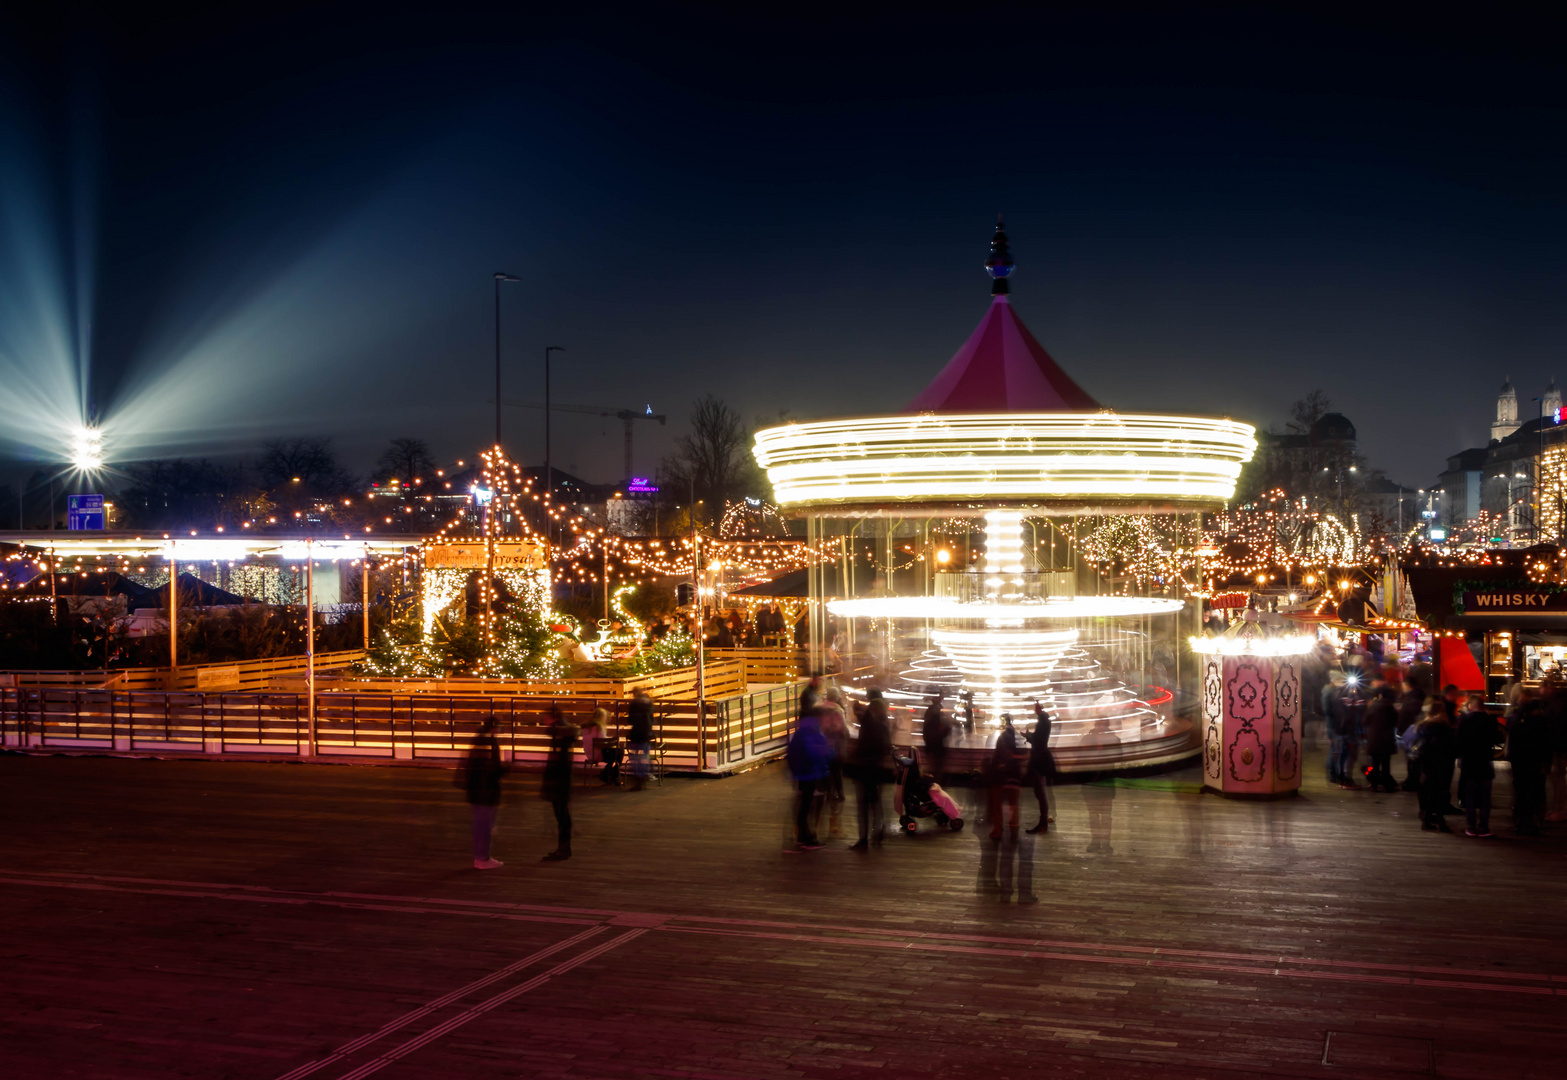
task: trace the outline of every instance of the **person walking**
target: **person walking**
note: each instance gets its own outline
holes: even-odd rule
[[[1544,707],[1532,690],[1525,688],[1521,690],[1518,708],[1508,723],[1508,758],[1511,764],[1514,794],[1514,830],[1521,836],[1538,836],[1545,807],[1546,778],[1551,762],[1550,734]]]
[[[1456,733],[1456,748],[1461,768],[1460,781],[1466,815],[1466,836],[1490,838],[1489,820],[1492,801],[1495,749],[1502,737],[1501,727],[1496,718],[1484,710],[1481,694],[1470,694],[1466,710],[1460,715]]]
[[[851,850],[866,851],[872,839],[880,847],[885,834],[881,790],[884,769],[891,750],[891,732],[887,706],[880,689],[873,687],[867,690],[867,703],[856,707],[859,730],[852,756],[856,774],[859,839],[851,846]]]
[[[807,713],[815,709],[820,699],[822,687],[822,679],[820,675],[814,673],[808,680],[799,697],[798,707],[799,715],[803,716]]]
[[[627,708],[628,731],[627,741],[631,756],[633,782],[631,790],[641,790],[645,785],[650,773],[653,732],[653,705],[651,697],[643,690],[638,689]]]
[[[1393,687],[1379,682],[1374,688],[1366,713],[1365,724],[1366,746],[1371,762],[1368,780],[1371,791],[1397,792],[1398,788],[1391,773],[1391,759],[1396,747],[1397,701]]]
[[[572,821],[569,808],[573,750],[577,744],[579,729],[568,721],[557,704],[550,709],[552,721],[548,728],[550,748],[544,771],[542,796],[551,804],[556,821],[558,837],[556,849],[544,856],[544,861],[562,861],[571,857]]]
[[[1442,699],[1432,698],[1427,703],[1426,714],[1417,729],[1418,762],[1421,774],[1420,809],[1423,830],[1452,832],[1444,817],[1448,805],[1456,748],[1455,735]]]
[[[502,761],[496,733],[496,719],[493,714],[482,724],[470,749],[459,783],[464,787],[472,812],[472,839],[474,867],[479,870],[498,869],[504,864],[491,856],[491,842],[501,796],[501,779],[508,770]]]
[[[816,850],[823,846],[817,837],[811,822],[811,814],[819,788],[828,776],[831,748],[821,729],[817,711],[801,715],[797,726],[786,747],[785,757],[797,790],[795,833],[798,850]]]
[[[1054,819],[1050,811],[1048,788],[1053,784],[1056,774],[1054,759],[1049,747],[1052,719],[1037,700],[1033,704],[1036,720],[1032,733],[1028,737],[1030,748],[1026,778],[1030,783],[1038,805],[1039,821],[1027,832],[1036,833],[1048,830],[1049,825]]]

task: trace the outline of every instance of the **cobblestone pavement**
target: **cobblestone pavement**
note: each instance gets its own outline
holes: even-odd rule
[[[542,864],[554,836],[534,777],[511,777],[495,845],[502,870],[471,870],[467,809],[441,769],[7,756],[0,758],[3,1076],[148,1078],[703,1077],[910,1077],[1563,1076],[1567,1001],[1567,825],[1542,840],[1515,839],[1505,825],[1493,842],[1420,831],[1412,796],[1337,791],[1313,780],[1299,799],[1249,804],[1198,793],[1195,773],[1058,789],[1054,831],[993,845],[970,796],[963,832],[922,830],[861,854],[840,837],[818,852],[788,851],[789,789],[778,765],[722,781],[672,780],[644,791],[580,787],[574,859]],[[1005,900],[996,886],[1009,866],[1014,892]]]

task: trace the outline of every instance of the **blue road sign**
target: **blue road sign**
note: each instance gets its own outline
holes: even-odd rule
[[[101,530],[105,529],[104,512],[104,496],[100,494],[68,495],[68,530]]]

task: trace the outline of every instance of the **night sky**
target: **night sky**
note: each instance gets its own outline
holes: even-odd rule
[[[985,256],[996,213],[1004,210],[1016,260],[1013,305],[1041,342],[1090,393],[1111,406],[1228,414],[1262,426],[1283,423],[1292,400],[1319,386],[1356,424],[1370,462],[1413,487],[1431,484],[1448,454],[1485,441],[1499,383],[1510,374],[1528,415],[1550,376],[1567,383],[1567,162],[1561,29],[1492,6],[1385,21],[1238,8],[1029,14],[975,4],[975,16],[813,19],[684,7],[620,19],[593,5],[398,8],[267,4],[200,16],[135,5],[43,5],[0,22],[0,391],[40,364],[89,370],[85,394],[126,454],[245,452],[272,434],[332,434],[352,466],[365,470],[389,437],[424,436],[445,460],[470,455],[492,435],[492,272],[521,277],[502,297],[508,395],[540,400],[543,346],[557,344],[555,401],[653,408],[680,418],[706,389],[755,416],[813,417],[902,408],[936,373],[986,311]],[[556,464],[597,481],[620,480],[619,424],[563,415],[556,424]],[[48,457],[48,440],[13,403],[0,430],[11,460]],[[522,457],[542,457],[538,412],[510,411],[507,442]],[[683,426],[638,429],[638,472],[651,471]]]

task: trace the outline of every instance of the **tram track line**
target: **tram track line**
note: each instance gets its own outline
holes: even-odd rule
[[[605,954],[647,933],[649,928],[643,927],[628,930],[612,939],[566,960],[522,983],[494,995],[468,1008],[422,1033],[384,1052],[375,1058],[343,1074],[337,1080],[362,1080],[403,1057],[467,1024],[484,1014],[531,991],[578,966]],[[296,1074],[290,1073],[279,1080],[288,1080]]]
[[[305,1064],[283,1075],[279,1080],[298,1080],[347,1057],[399,1030],[473,993],[486,988],[552,956],[602,933],[607,928],[600,924],[562,941],[541,949],[511,964],[440,997],[389,1022],[378,1029],[342,1045],[327,1056]]]
[[[1267,953],[1235,952],[1025,937],[708,916],[670,915],[493,901],[483,901],[332,891],[276,890],[263,886],[240,886],[52,872],[0,871],[0,883],[180,897],[334,907],[420,914],[440,914],[598,927],[616,920],[658,930],[707,936],[789,941],[820,945],[1031,959],[1133,968],[1349,982],[1376,985],[1459,989],[1567,997],[1567,975],[1324,959]]]

